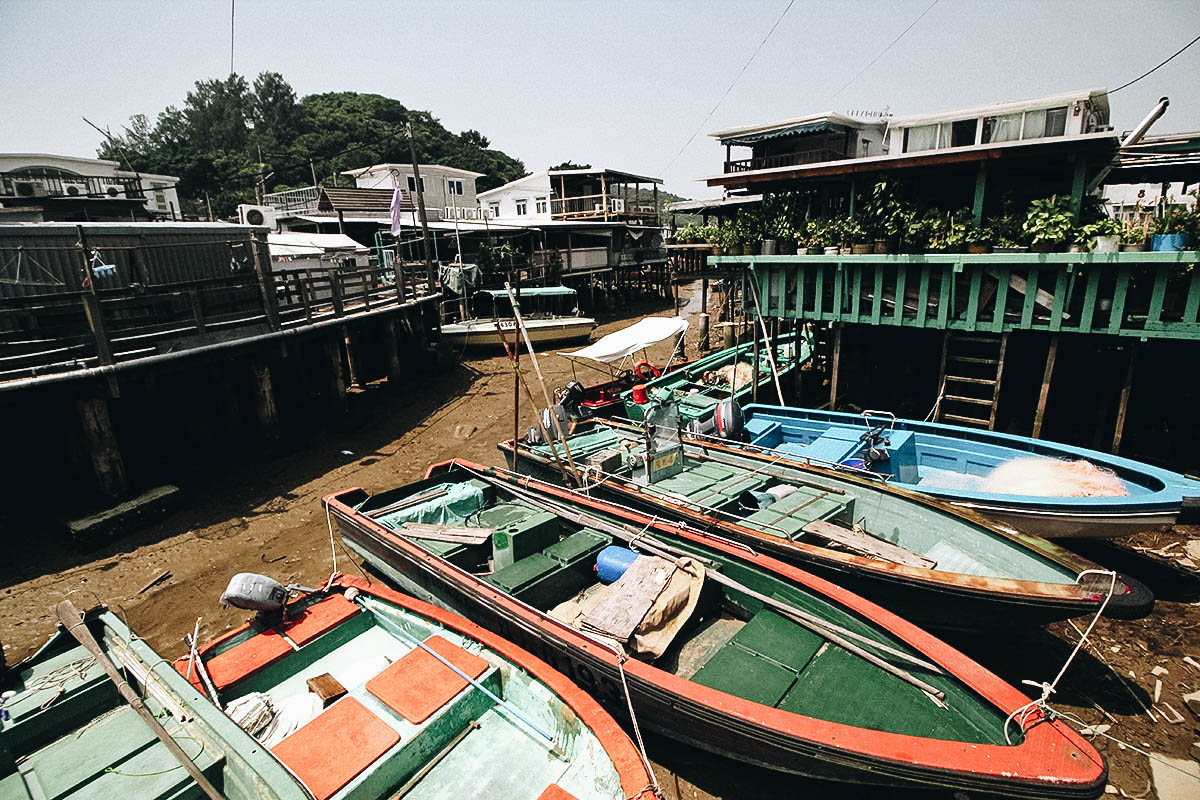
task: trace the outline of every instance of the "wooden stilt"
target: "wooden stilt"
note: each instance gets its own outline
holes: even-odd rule
[[[118,498],[127,494],[129,487],[123,460],[110,419],[108,400],[102,397],[89,397],[77,400],[77,407],[89,453],[92,468],[101,492],[111,498]]]
[[[760,352],[762,344],[760,341],[760,325],[753,325],[753,379],[751,395],[754,403],[758,403],[758,392],[760,361]]]
[[[1034,420],[1032,434],[1032,438],[1040,438],[1043,425],[1045,411],[1056,358],[1059,340],[1059,334],[1052,334],[1043,379]]]
[[[323,348],[327,364],[326,368],[327,381],[328,403],[330,410],[339,414],[343,414],[347,411],[346,386],[342,366],[340,342],[336,339],[329,339],[324,343]]]
[[[395,320],[389,319],[382,324],[382,334],[384,346],[388,384],[390,388],[398,388],[403,385],[404,377],[399,352],[399,327]]]
[[[1115,455],[1119,453],[1126,417],[1127,407],[1132,386],[1132,382],[1138,353],[1138,344],[1134,341],[1130,346],[1130,352],[1124,384],[1121,391],[1111,452]]]
[[[840,324],[834,323],[834,344],[831,375],[829,409],[836,412],[836,404],[839,378],[840,358],[840,354],[842,339],[842,329]]]
[[[257,361],[252,366],[254,382],[254,395],[256,412],[261,431],[266,439],[273,441],[278,440],[280,436],[280,426],[274,392],[271,370],[268,363],[261,361]]]
[[[346,362],[348,374],[348,383],[352,386],[360,386],[360,382],[357,368],[353,338],[348,328],[345,328],[343,336],[343,344],[345,351]]]

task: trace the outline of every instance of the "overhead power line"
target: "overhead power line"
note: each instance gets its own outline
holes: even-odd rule
[[[832,102],[838,95],[852,84],[876,63],[911,30],[941,1],[934,0],[931,4],[919,15],[894,39],[865,66],[829,97],[826,103]]]
[[[1200,34],[1185,45],[1166,59],[1151,69],[1134,79],[1108,92],[1109,95],[1117,92],[1134,84],[1153,73],[1168,63],[1194,45],[1200,40]]]
[[[796,1],[790,0],[787,5],[771,27],[713,107],[688,138],[679,150],[663,168],[662,173],[667,170],[687,148],[726,98],[765,45]]]

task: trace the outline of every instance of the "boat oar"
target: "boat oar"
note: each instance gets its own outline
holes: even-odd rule
[[[757,319],[761,327],[764,339],[764,343],[780,405],[786,405],[783,395],[777,367],[775,363],[773,343],[768,334],[762,312],[757,285],[757,273],[750,267],[751,277],[750,281]],[[799,346],[797,342],[797,352]]]
[[[754,598],[774,609],[782,612],[807,629],[940,700],[945,698],[944,692],[856,645],[849,640],[857,639],[912,664],[937,673],[943,672],[937,666],[874,640],[757,592],[716,570],[708,570],[707,574],[716,582]],[[630,527],[610,522],[596,516],[576,511],[517,487],[506,485],[506,489],[520,496],[528,502],[586,527],[591,527],[642,547],[652,554],[672,560],[676,557],[667,551],[669,546]]]
[[[138,695],[129,685],[115,666],[102,650],[99,644],[86,626],[83,616],[69,600],[64,599],[55,608],[57,618],[66,630],[89,651],[111,680],[126,703],[134,709],[155,735],[188,773],[202,791],[212,800],[225,800],[224,796],[216,789],[198,767],[164,728]]]
[[[464,680],[482,692],[500,707],[507,711],[550,744],[552,754],[567,761],[566,755],[556,744],[553,737],[531,721],[515,707],[495,694],[480,682],[468,675],[416,637],[406,631],[397,623],[389,619],[382,613],[377,613],[356,593],[351,600],[369,613],[385,627],[409,643],[423,650]]]

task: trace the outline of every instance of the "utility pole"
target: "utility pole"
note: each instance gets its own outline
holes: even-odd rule
[[[310,169],[312,173],[313,185],[314,187],[318,186],[318,182],[317,177],[315,171],[315,166],[314,161],[310,158]]]
[[[262,205],[262,201],[264,177],[264,169],[265,165],[262,160],[261,144],[257,147],[259,159],[258,166],[258,177],[256,183],[256,204]]]
[[[427,216],[418,161],[415,148],[411,121],[406,121],[407,130],[410,153],[414,174],[414,187],[417,197],[417,203],[422,232],[424,254],[427,270],[427,291],[432,292],[434,287],[435,279],[433,264],[431,256]]]

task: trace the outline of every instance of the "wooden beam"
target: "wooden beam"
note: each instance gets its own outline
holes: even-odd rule
[[[82,268],[85,284],[82,298],[86,320],[95,342],[99,364],[108,365],[113,363],[113,354],[110,340],[97,292],[86,237],[82,227],[77,225],[78,240],[77,245],[81,252]]]
[[[1076,156],[1072,186],[1071,205],[1072,223],[1078,224],[1080,216],[1086,183],[1088,160],[1087,153],[1080,152]]]
[[[1044,417],[1059,341],[1059,334],[1054,334],[1051,338],[1043,379],[1036,410],[1032,433],[1032,438],[1040,438],[1043,425]]]
[[[834,331],[834,341],[833,360],[831,374],[829,407],[830,411],[836,411],[836,407],[840,362],[840,355],[842,340],[842,326],[837,323],[833,323]]]
[[[1133,341],[1130,345],[1130,353],[1123,387],[1121,391],[1111,451],[1114,455],[1118,454],[1123,435],[1127,409],[1138,352],[1138,343]]]
[[[254,385],[254,397],[256,413],[261,430],[265,438],[271,441],[279,440],[280,434],[280,425],[274,390],[270,365],[264,361],[256,361],[252,366]]]
[[[110,418],[108,400],[102,397],[87,397],[76,401],[77,409],[94,474],[101,492],[108,497],[116,499],[128,493],[129,485],[122,457]]]
[[[987,178],[987,162],[980,162],[977,169],[973,207],[973,218],[975,226],[981,226],[983,220],[984,206]]]

